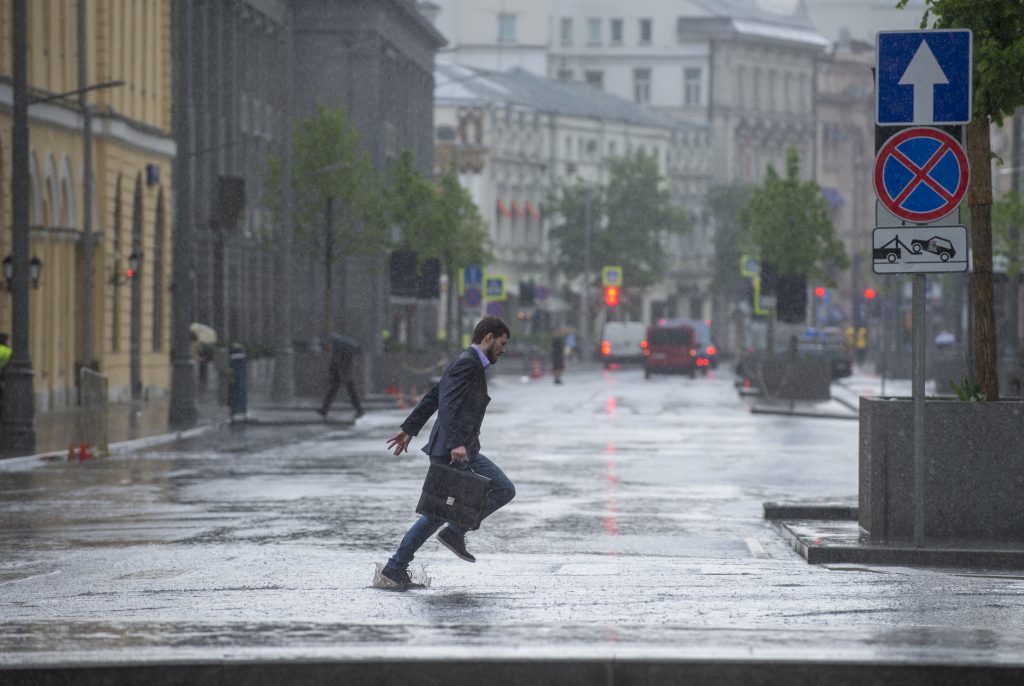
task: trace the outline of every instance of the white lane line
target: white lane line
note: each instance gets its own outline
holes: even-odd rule
[[[746,544],[754,557],[761,559],[766,559],[770,557],[763,548],[756,538],[751,537],[745,539]]]

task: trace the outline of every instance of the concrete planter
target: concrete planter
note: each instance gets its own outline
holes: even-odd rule
[[[982,542],[1024,544],[1024,402],[1017,400],[986,402],[965,402],[952,399],[930,399],[925,401],[925,538],[931,543]],[[908,542],[913,540],[913,411],[911,399],[860,398],[860,430],[859,525],[872,542]]]

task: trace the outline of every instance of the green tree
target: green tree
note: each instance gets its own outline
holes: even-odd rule
[[[714,245],[715,249],[713,283],[714,291],[725,299],[733,300],[738,296],[743,278],[739,272],[744,226],[741,214],[751,199],[752,189],[749,185],[737,182],[731,184],[715,186],[709,189],[706,201],[706,206],[711,216],[715,229]]]
[[[469,265],[481,265],[489,261],[486,224],[468,191],[460,184],[454,171],[449,171],[438,180],[429,220],[430,248],[425,254],[439,258],[449,283],[448,340],[451,345],[458,345],[460,337],[461,311],[458,307],[458,298],[456,288],[458,271]]]
[[[684,233],[691,228],[692,223],[687,213],[674,205],[653,158],[644,154],[607,160],[610,178],[607,187],[598,188],[578,182],[573,186],[563,185],[551,200],[561,220],[549,233],[556,250],[556,267],[571,279],[585,270],[586,218],[587,197],[590,197],[590,221],[591,273],[596,274],[600,266],[611,264],[622,266],[626,286],[643,288],[665,278],[668,259],[663,241],[668,235]]]
[[[1024,195],[1011,191],[994,203],[992,213],[993,245],[994,251],[1008,256],[1008,264],[1007,273],[1014,277],[1020,276],[1022,269],[1020,250],[1020,241],[1021,235],[1024,230]]]
[[[399,233],[398,247],[415,252],[419,261],[435,256],[434,231],[431,221],[435,198],[435,186],[430,180],[416,170],[414,158],[411,152],[407,150],[402,153],[393,171],[390,185],[384,193],[385,203],[385,212],[389,225],[397,229]]]
[[[817,183],[811,180],[802,181],[799,176],[799,155],[792,145],[785,153],[786,177],[780,177],[773,167],[769,165],[763,184],[754,188],[749,202],[740,214],[744,229],[743,244],[764,263],[772,263],[779,275],[812,277],[832,282],[830,270],[834,268],[844,269],[849,265],[843,244],[837,237],[829,215],[828,205]],[[769,348],[775,343],[769,339]]]
[[[1019,0],[926,0],[926,10],[921,21],[921,28],[965,28],[973,32],[973,119],[967,126],[967,153],[971,171],[971,179],[968,193],[971,219],[971,235],[973,267],[971,275],[974,318],[975,379],[986,399],[998,399],[996,334],[992,268],[992,198],[990,122],[999,123],[1019,106],[1024,105],[1024,13]],[[904,9],[908,0],[899,0],[898,6]]]
[[[381,195],[381,187],[368,153],[362,148],[356,131],[343,110],[317,103],[317,114],[297,123],[293,135],[292,189],[295,245],[298,250],[322,260],[324,275],[324,301],[323,332],[325,336],[331,334],[333,303],[332,266],[347,257],[379,254],[380,246],[387,243],[387,219]],[[278,215],[282,180],[282,162],[278,157],[270,161],[265,202],[274,215]]]

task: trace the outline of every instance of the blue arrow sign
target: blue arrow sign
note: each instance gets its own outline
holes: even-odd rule
[[[972,32],[964,29],[918,31],[885,31],[877,33],[876,48],[877,77],[876,98],[876,123],[881,125],[946,124],[970,123],[971,117],[972,69]]]

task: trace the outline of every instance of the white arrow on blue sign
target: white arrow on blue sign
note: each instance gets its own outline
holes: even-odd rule
[[[964,29],[913,31],[885,31],[877,33],[876,46],[876,124],[883,125],[964,124],[971,121],[972,85],[972,32]]]

